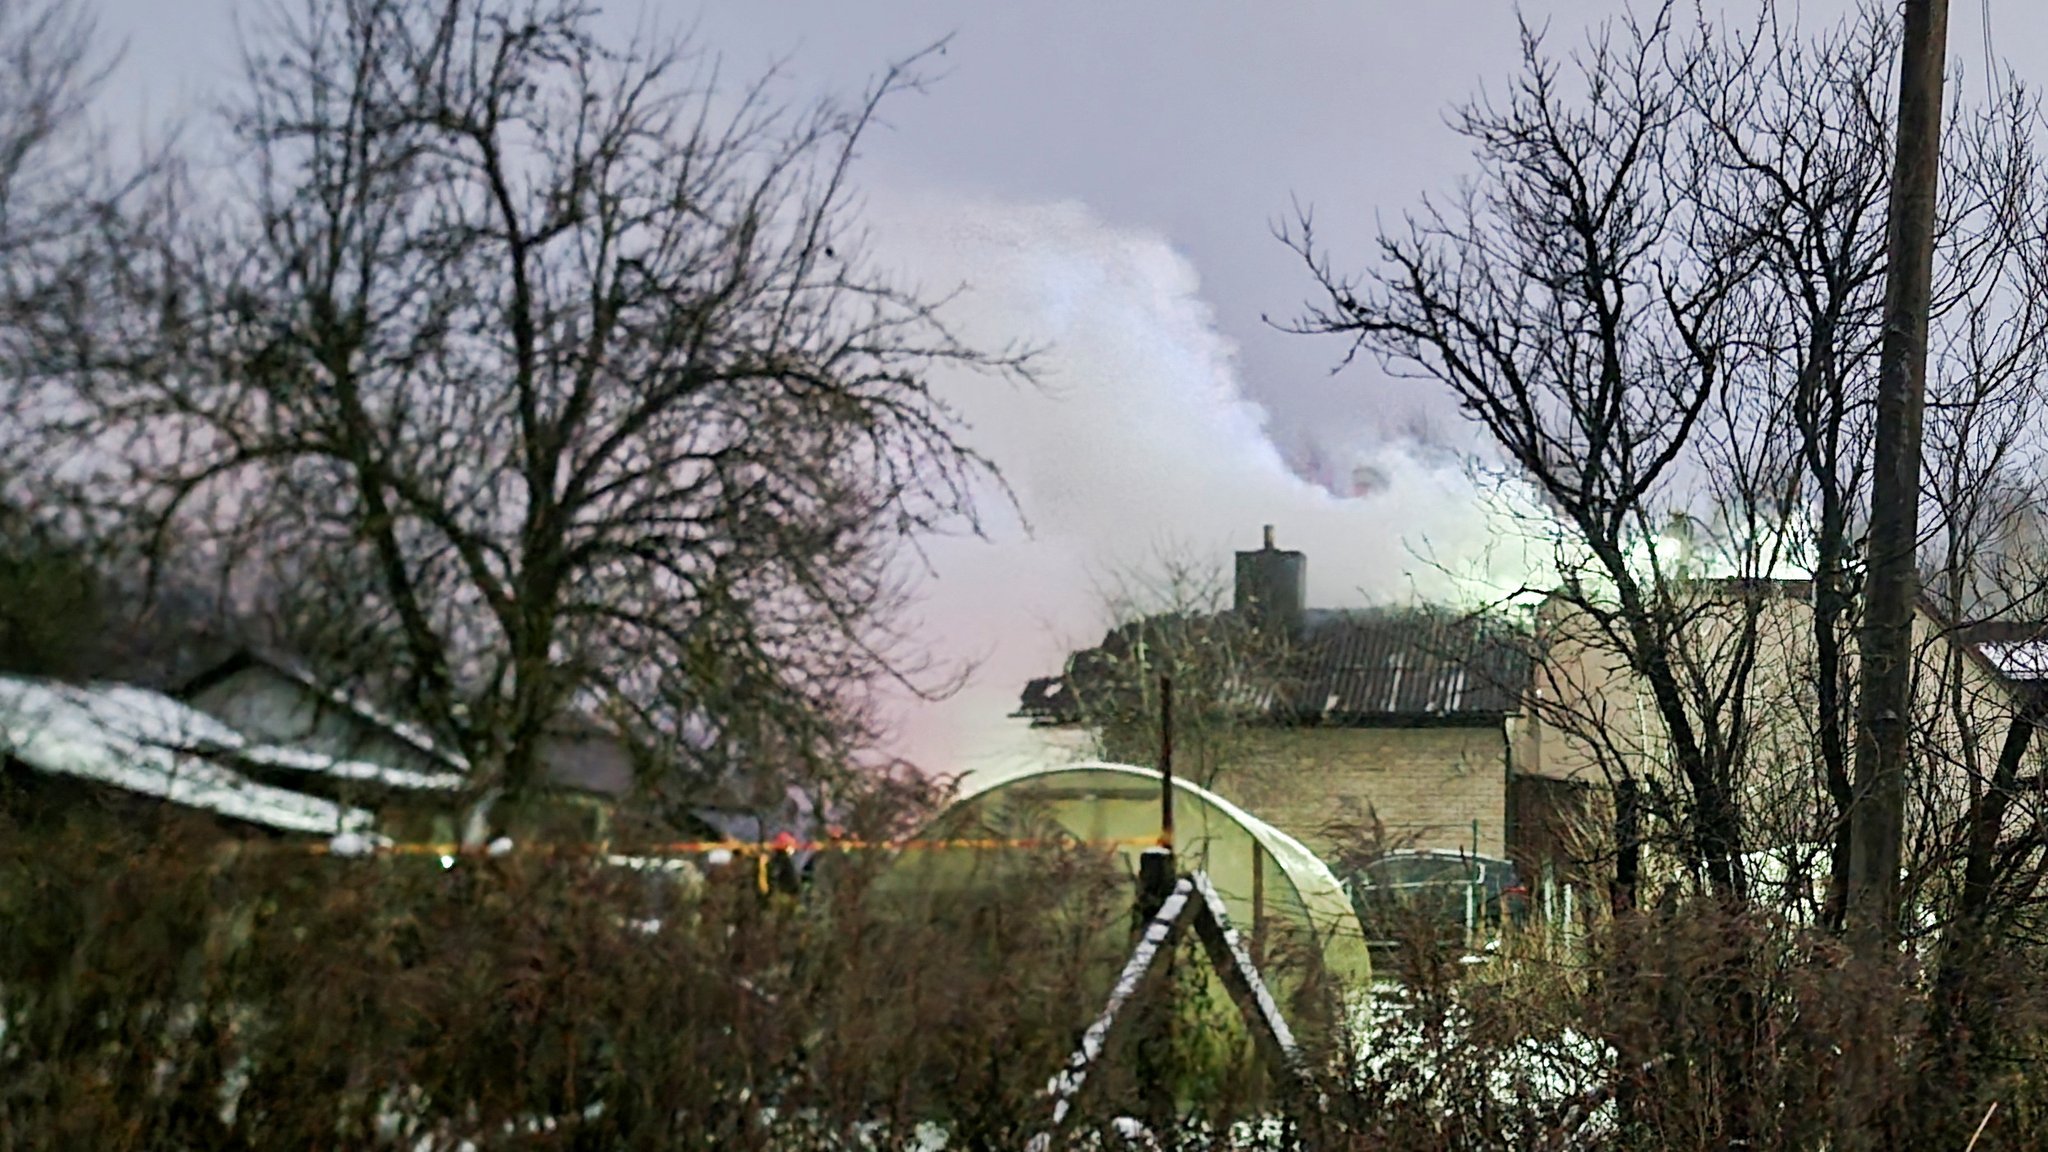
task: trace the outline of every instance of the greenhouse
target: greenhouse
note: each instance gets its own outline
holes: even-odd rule
[[[1098,845],[1116,852],[1119,865],[1135,880],[1139,854],[1159,841],[1162,812],[1162,774],[1144,767],[1090,762],[1037,768],[974,784],[932,822],[923,839],[945,845],[911,849],[893,871],[899,881],[913,877],[950,884],[999,882],[1001,871],[996,862],[1014,853],[1056,843]],[[1347,983],[1362,984],[1370,979],[1370,961],[1363,934],[1349,900],[1331,869],[1297,840],[1206,789],[1177,778],[1173,781],[1174,845],[1182,871],[1205,870],[1225,902],[1234,925],[1258,956],[1287,941],[1311,942],[1328,970]]]

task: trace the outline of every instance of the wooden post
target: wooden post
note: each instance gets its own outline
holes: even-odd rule
[[[1132,916],[1132,934],[1134,942],[1142,938],[1147,926],[1158,914],[1164,902],[1173,890],[1177,877],[1172,853],[1161,848],[1147,848],[1140,853],[1136,892]]]
[[[1142,1118],[1155,1127],[1172,1117],[1176,1106],[1169,1073],[1170,1057],[1174,1045],[1178,1007],[1174,993],[1174,939],[1168,934],[1160,939],[1155,994],[1137,1006],[1132,1024],[1136,1042],[1132,1055],[1135,1087],[1143,1108]],[[1167,903],[1179,889],[1180,879],[1175,872],[1175,857],[1170,849],[1148,848],[1140,854],[1136,948],[1144,948]]]
[[[1170,677],[1161,676],[1161,828],[1157,847],[1146,850],[1140,854],[1139,887],[1134,923],[1139,929],[1158,912],[1160,905],[1173,888],[1177,874],[1174,850],[1174,794],[1172,770],[1172,683]]]
[[[1904,828],[1905,774],[1913,714],[1913,623],[1920,588],[1917,566],[1923,413],[1939,159],[1948,0],[1905,0],[1895,156],[1888,209],[1888,256],[1876,395],[1870,518],[1862,625],[1858,639],[1860,666],[1853,791],[1850,809],[1845,927],[1853,951],[1869,962],[1893,960],[1900,917],[1898,881]],[[1874,1036],[1846,1053],[1835,1147],[1851,1152],[1885,1147],[1878,1088],[1884,1052]]]
[[[1256,966],[1244,952],[1222,900],[1206,873],[1198,872],[1191,878],[1200,903],[1194,925],[1211,963],[1238,1008],[1257,1045],[1267,1057],[1269,1066],[1285,1087],[1291,1090],[1302,1087],[1299,1046]]]
[[[1264,964],[1263,944],[1265,919],[1264,912],[1264,848],[1254,839],[1252,846],[1252,930],[1251,949],[1253,964]]]
[[[1139,995],[1156,963],[1163,957],[1168,959],[1183,928],[1191,923],[1208,958],[1291,1104],[1327,1105],[1319,1096],[1312,1099],[1297,1040],[1229,919],[1223,900],[1205,873],[1180,878],[1170,873],[1172,854],[1149,848],[1140,857],[1141,892],[1162,896],[1153,914],[1144,924],[1103,1011],[1086,1030],[1076,1051],[1050,1085],[1054,1103],[1050,1125],[1025,1143],[1026,1152],[1050,1152],[1124,1008]],[[1170,1120],[1174,1103],[1140,1045],[1137,1084],[1149,1109],[1163,1121]],[[1147,1028],[1143,1010],[1130,1028]],[[1163,876],[1169,884],[1162,894],[1155,886]]]
[[[1173,724],[1173,694],[1171,677],[1163,675],[1160,680],[1161,696],[1161,721],[1160,770],[1162,778],[1161,805],[1161,831],[1159,845],[1170,853],[1174,850]]]
[[[1616,861],[1611,896],[1611,911],[1618,919],[1634,910],[1639,876],[1641,851],[1637,783],[1634,779],[1626,777],[1614,782]]]
[[[1168,900],[1179,890],[1175,851],[1173,752],[1173,689],[1171,676],[1160,676],[1160,831],[1156,846],[1140,853],[1138,894],[1135,921],[1139,935],[1137,943],[1142,948],[1153,923]],[[1160,966],[1167,995],[1163,999],[1140,1007],[1134,1025],[1139,1037],[1134,1057],[1138,1093],[1145,1106],[1146,1118],[1157,1126],[1169,1120],[1176,1108],[1172,1087],[1165,1074],[1177,1024],[1172,978],[1174,962],[1171,938],[1164,941]]]
[[[1475,946],[1477,935],[1477,917],[1476,913],[1478,900],[1477,887],[1468,871],[1464,892],[1464,946],[1468,951]]]
[[[1173,891],[1176,881],[1174,854],[1166,849],[1145,849],[1140,855],[1138,894],[1138,922],[1141,926],[1155,917],[1166,899]]]
[[[1197,894],[1194,879],[1175,879],[1156,908],[1155,916],[1142,924],[1132,952],[1112,991],[1103,1011],[1086,1030],[1076,1051],[1052,1083],[1054,1102],[1050,1126],[1024,1144],[1028,1152],[1051,1152],[1054,1136],[1067,1121],[1074,1102],[1086,1082],[1125,1006],[1137,996],[1157,958],[1171,952],[1182,929],[1191,921],[1191,906]],[[1140,877],[1156,872],[1156,866],[1148,867],[1145,860],[1155,854],[1149,850],[1141,859]]]

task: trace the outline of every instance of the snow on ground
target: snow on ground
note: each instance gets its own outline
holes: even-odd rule
[[[1448,1093],[1466,1091],[1470,1083],[1439,1075],[1433,1071],[1458,1061],[1485,1060],[1483,1089],[1501,1116],[1527,1115],[1532,1107],[1546,1111],[1589,1098],[1609,1080],[1616,1056],[1606,1044],[1568,1028],[1548,1037],[1527,1037],[1509,1048],[1473,1053],[1468,1039],[1470,1017],[1454,1004],[1440,1022],[1426,1020],[1401,985],[1386,983],[1351,1001],[1349,1026],[1359,1057],[1358,1078],[1392,1085],[1391,1097],[1430,1104]],[[1604,1104],[1586,1122],[1586,1131],[1597,1131],[1612,1123],[1612,1105]],[[1441,1100],[1447,1110],[1452,1101]]]
[[[1484,1087],[1502,1118],[1561,1112],[1573,1102],[1591,1101],[1612,1070],[1614,1055],[1604,1044],[1569,1029],[1547,1038],[1529,1038],[1510,1048],[1478,1054],[1465,1050],[1469,1020],[1455,1009],[1438,1027],[1429,1027],[1399,985],[1384,984],[1352,1001],[1350,1027],[1360,1055],[1359,1080],[1390,1081],[1412,1089],[1415,1095],[1394,1097],[1429,1104],[1437,1095],[1464,1090],[1466,1083],[1439,1078],[1432,1070],[1451,1060],[1486,1059]],[[767,1146],[792,1152],[877,1152],[881,1149],[907,1149],[911,1152],[945,1152],[954,1145],[944,1125],[918,1121],[908,1133],[879,1120],[838,1129],[809,1109],[785,1115],[772,1106],[762,1106],[755,1119],[771,1136]],[[1238,1121],[1219,1135],[1200,1121],[1164,1140],[1133,1117],[1116,1117],[1103,1133],[1067,1132],[1053,1147],[1119,1152],[1198,1146],[1221,1152],[1305,1152],[1306,1146],[1291,1136],[1287,1122],[1277,1115]],[[1594,1108],[1567,1148],[1606,1132],[1614,1120],[1609,1101]],[[415,1145],[415,1152],[459,1152],[464,1143],[441,1128],[443,1139],[424,1138]],[[379,1126],[414,1132],[424,1130],[416,1117],[397,1124],[395,1112]],[[1047,1096],[1048,1116],[1062,1085],[1056,1076]],[[552,1131],[553,1120],[527,1121],[530,1132],[535,1124]],[[1539,1134],[1533,1129],[1525,1134],[1532,1143]]]

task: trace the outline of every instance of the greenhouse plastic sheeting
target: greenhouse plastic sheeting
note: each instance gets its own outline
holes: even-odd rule
[[[1175,849],[1180,871],[1204,870],[1224,900],[1234,926],[1247,941],[1262,921],[1268,936],[1311,933],[1327,968],[1348,983],[1361,984],[1370,979],[1370,959],[1361,928],[1347,895],[1330,869],[1302,843],[1210,791],[1178,778],[1174,780]],[[1120,764],[1080,763],[1029,769],[977,784],[951,804],[924,833],[925,839],[1063,840],[1112,845],[1134,877],[1139,854],[1155,842],[1160,831],[1162,776],[1156,770]],[[914,857],[941,856],[961,863],[947,870],[957,880],[988,872],[973,866],[985,853],[972,849],[933,849],[909,854]]]

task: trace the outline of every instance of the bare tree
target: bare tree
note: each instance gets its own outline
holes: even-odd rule
[[[2048,185],[2033,138],[2042,120],[2037,99],[2014,87],[1979,109],[1963,109],[1945,144],[1943,227],[1938,239],[1935,317],[1928,360],[1919,585],[1937,624],[1915,644],[1917,696],[1909,742],[1900,932],[1935,956],[1928,1062],[1946,1073],[1929,1081],[1925,1106],[1942,1107],[1942,1085],[1969,1085],[1997,1064],[2008,1032],[1998,1017],[2000,974],[2017,947],[2031,943],[2047,870],[2048,829],[2038,784],[2045,761],[2034,731],[2046,717],[2038,681],[2023,662],[1996,665],[1975,642],[1984,623],[2026,637],[2040,620],[2048,560],[2031,528],[2048,445],[2038,430],[2048,358],[2048,317],[2042,303],[2048,284]]]
[[[1606,660],[1615,676],[1562,669],[1590,691],[1533,705],[1548,722],[1573,726],[1617,788],[1617,891],[1634,888],[1637,837],[1698,864],[1718,897],[1740,911],[1757,895],[1756,848],[1829,862],[1825,922],[1840,927],[1848,872],[1853,640],[1859,617],[1891,132],[1886,73],[1897,53],[1893,19],[1873,7],[1818,38],[1780,27],[1769,14],[1746,31],[1680,24],[1672,6],[1608,28],[1561,64],[1525,31],[1525,69],[1506,98],[1461,109],[1453,124],[1474,142],[1479,174],[1450,202],[1432,201],[1380,244],[1380,266],[1360,280],[1334,273],[1305,216],[1288,236],[1325,291],[1296,329],[1344,335],[1391,369],[1440,381],[1547,500],[1561,525],[1549,665],[1560,669],[1560,638]],[[2036,473],[2039,358],[2048,347],[2040,321],[2040,179],[2030,138],[2038,119],[2024,95],[2009,91],[1954,122],[1943,143],[1945,203],[1935,266],[1926,519],[1946,555],[1923,620],[1912,778],[1918,787],[1909,891],[1966,973],[1991,943],[1953,931],[2025,914],[2032,887],[1999,880],[2040,852],[2033,819],[2019,792],[2033,720],[2025,700],[1938,622],[1964,611],[2008,475]],[[1599,706],[1634,684],[1645,694],[1649,722],[1619,723]],[[1738,972],[1726,987],[1734,1020],[1760,1020]],[[1655,539],[1690,535],[1704,562],[1678,563]],[[1744,1054],[1732,1051],[1722,1067],[1739,1083]],[[1749,1121],[1736,1091],[1731,1138]]]
[[[33,245],[61,236],[67,222],[62,212],[79,166],[89,158],[89,150],[77,147],[87,106],[107,71],[96,58],[95,23],[74,0],[0,0],[0,169],[0,267],[13,268],[11,256]]]
[[[88,551],[66,533],[50,501],[40,500],[20,482],[40,446],[28,430],[44,398],[50,367],[43,335],[77,256],[76,236],[104,189],[96,178],[101,168],[85,122],[88,106],[105,75],[90,14],[72,0],[0,0],[0,666],[17,673],[78,674],[93,666],[104,630],[103,592]]]
[[[855,104],[778,104],[771,79],[734,91],[688,46],[599,41],[586,6],[554,0],[314,0],[275,10],[250,39],[232,125],[240,150],[234,181],[165,198],[148,247],[132,250],[114,274],[136,317],[81,384],[97,442],[121,445],[124,491],[143,493],[154,547],[207,548],[227,567],[264,565],[349,664],[458,743],[487,783],[517,794],[533,785],[544,731],[569,708],[603,710],[657,751],[713,767],[829,759],[859,719],[859,688],[879,675],[935,686],[890,640],[900,541],[974,523],[974,490],[994,475],[930,384],[942,368],[1021,376],[1021,357],[963,346],[923,298],[872,267],[852,215],[850,175],[858,144],[884,100],[918,84],[915,61],[892,68]]]
[[[1568,605],[1646,688],[1675,772],[1700,820],[1724,805],[1736,823],[1693,833],[1699,863],[1714,871],[1710,842],[1740,849],[1741,796],[1770,765],[1751,762],[1760,729],[1798,719],[1814,756],[1815,833],[1834,843],[1838,921],[1849,785],[1850,639],[1857,615],[1884,245],[1890,122],[1882,68],[1895,55],[1896,29],[1874,9],[1811,39],[1766,17],[1746,31],[1675,25],[1671,8],[1605,33],[1571,63],[1580,82],[1570,91],[1531,35],[1522,80],[1508,104],[1468,107],[1456,123],[1477,145],[1481,174],[1450,208],[1430,201],[1404,234],[1382,238],[1383,265],[1362,283],[1334,274],[1304,221],[1291,237],[1329,294],[1297,327],[1346,335],[1391,368],[1444,381],[1551,506],[1561,546],[1553,602]],[[1947,388],[1933,418],[1947,469],[1930,487],[1968,498],[2013,457],[2006,426],[2031,410],[2017,390],[2040,348],[2026,221],[2033,179],[2019,96],[1955,124],[1944,159],[1956,197],[1944,213],[1935,306]],[[1753,672],[1762,609],[1729,605],[1790,575],[1811,611],[1806,653],[1814,692],[1756,715],[1765,686]],[[1936,528],[1972,541],[1972,525],[1945,515]],[[1739,862],[1716,883],[1740,881]]]
[[[1795,433],[1781,439],[1797,453],[1782,476],[1780,516],[1803,517],[1810,526],[1793,560],[1811,576],[1812,697],[1802,710],[1812,717],[1803,734],[1819,754],[1817,838],[1830,844],[1830,886],[1824,921],[1840,926],[1847,880],[1848,815],[1852,798],[1848,749],[1852,699],[1847,652],[1861,570],[1856,544],[1870,443],[1868,396],[1874,379],[1882,280],[1890,118],[1884,71],[1897,52],[1894,23],[1865,17],[1812,42],[1770,20],[1711,54],[1693,91],[1694,148],[1703,165],[1696,197],[1725,244],[1748,244],[1756,259],[1751,290],[1745,293],[1745,339],[1757,352],[1758,368],[1746,383],[1760,397],[1761,418]],[[1775,478],[1766,475],[1750,506],[1768,505]],[[1785,827],[1785,838],[1806,837]]]
[[[74,0],[0,0],[0,415],[8,424],[0,438],[0,456],[12,474],[30,443],[20,432],[34,413],[49,365],[44,335],[68,285],[77,252],[76,234],[91,221],[91,208],[105,194],[96,143],[87,133],[86,110],[108,71],[98,57],[94,21]],[[10,483],[5,497],[18,505],[23,501]]]
[[[1675,641],[1697,608],[1640,544],[1662,532],[1676,486],[1700,460],[1701,424],[1716,418],[1736,368],[1724,347],[1748,254],[1697,246],[1700,215],[1681,193],[1682,125],[1701,49],[1673,34],[1669,7],[1651,20],[1600,34],[1572,64],[1572,84],[1525,25],[1523,71],[1502,103],[1483,101],[1459,109],[1453,123],[1474,144],[1481,175],[1448,203],[1428,199],[1403,232],[1381,237],[1382,267],[1363,283],[1334,273],[1305,214],[1289,240],[1305,258],[1329,297],[1295,326],[1302,331],[1346,334],[1396,372],[1412,372],[1442,382],[1567,523],[1578,559],[1561,556],[1560,592],[1647,685],[1693,811],[1691,851],[1719,890],[1738,899],[1745,891],[1741,823],[1728,749],[1689,704]],[[1733,446],[1743,429],[1723,424]]]

